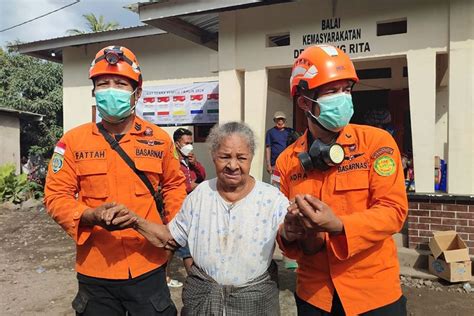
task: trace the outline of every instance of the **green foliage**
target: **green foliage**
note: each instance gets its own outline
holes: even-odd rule
[[[26,120],[22,120],[21,129],[21,155],[27,157],[30,147],[35,146],[41,148],[42,154],[51,155],[55,144],[62,135],[62,65],[19,54],[13,51],[5,51],[0,47],[0,106],[44,115],[42,122],[30,122]]]
[[[88,22],[86,22],[88,30],[70,29],[66,31],[70,35],[76,35],[88,33],[92,33],[112,30],[116,29],[119,27],[119,23],[115,22],[116,21],[108,22],[106,23],[103,16],[101,14],[98,19],[93,13],[88,13],[90,14],[84,14],[83,16],[86,20]]]
[[[34,182],[28,181],[26,174],[22,174],[18,175],[15,174],[15,166],[12,164],[6,164],[0,167],[0,202],[4,202],[8,201],[13,203],[18,204],[32,197],[37,198],[41,198],[43,189],[40,184]]]

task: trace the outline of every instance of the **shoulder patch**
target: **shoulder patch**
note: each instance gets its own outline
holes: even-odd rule
[[[382,147],[378,149],[371,155],[372,160],[373,159],[375,159],[386,153],[387,154],[392,155],[394,150],[393,148],[389,147]]]
[[[391,157],[387,155],[383,155],[385,156],[381,156],[375,160],[374,164],[374,168],[375,172],[381,176],[389,176],[395,173],[396,169],[396,165],[395,162],[392,157]]]
[[[62,168],[63,164],[64,157],[63,155],[56,152],[53,154],[52,161],[52,169],[54,173],[57,173]]]

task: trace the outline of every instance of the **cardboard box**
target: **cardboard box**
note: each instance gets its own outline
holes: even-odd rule
[[[467,246],[455,231],[438,231],[433,233],[434,235],[430,241],[429,246],[432,253],[429,257],[429,271],[433,274],[441,278],[451,282],[456,282],[471,281],[471,262]]]

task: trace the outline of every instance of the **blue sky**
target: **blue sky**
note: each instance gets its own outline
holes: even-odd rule
[[[23,42],[29,42],[65,36],[68,29],[77,29],[86,30],[85,20],[81,15],[93,12],[96,16],[103,15],[106,21],[115,21],[119,23],[121,27],[126,27],[140,25],[138,15],[122,7],[129,4],[139,2],[139,0],[81,0],[80,2],[64,9],[42,18],[7,31],[0,33],[0,46],[5,46],[7,41],[13,41],[17,39]],[[15,25],[59,8],[71,3],[75,2],[75,0],[0,0],[0,30]]]

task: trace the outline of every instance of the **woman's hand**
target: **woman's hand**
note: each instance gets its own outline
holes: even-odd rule
[[[288,207],[287,212],[283,224],[280,229],[280,234],[284,240],[290,243],[295,242],[293,241],[301,240],[305,238],[306,232],[305,228],[302,224],[299,213],[298,207],[299,206],[295,203],[290,202],[290,206]]]
[[[317,229],[308,224],[299,206],[301,203],[290,202],[290,206],[288,207],[288,211],[283,224],[280,228],[280,234],[283,240],[285,240],[290,243],[297,242],[305,255],[313,255],[322,249],[325,243],[325,234]]]
[[[146,220],[142,218],[138,218],[138,219],[134,228],[148,240],[152,244],[156,247],[161,248],[165,248],[168,242],[170,242],[173,238],[168,229],[166,225],[153,223]]]

